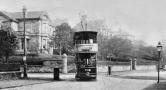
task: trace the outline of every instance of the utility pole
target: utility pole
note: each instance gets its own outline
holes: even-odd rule
[[[27,10],[25,6],[24,6],[22,10],[23,10],[23,18],[24,32],[24,36],[23,34],[24,38],[24,53],[23,57],[24,67],[24,71],[23,78],[28,78],[27,73],[27,65],[26,58],[27,60],[26,56],[26,52],[27,54],[26,49],[26,34],[25,29],[26,29],[25,25],[26,17],[26,12]]]

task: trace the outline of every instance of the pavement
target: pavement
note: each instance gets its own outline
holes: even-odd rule
[[[10,80],[0,81],[0,89],[5,90],[47,90],[67,90],[65,89],[72,90],[166,90],[166,71],[161,71],[160,74],[160,82],[161,83],[157,84],[157,72],[155,71],[121,71],[117,72],[112,72],[112,74],[111,75],[107,75],[107,73],[98,73],[97,81],[76,81],[74,77],[75,77],[75,74],[74,73],[66,74],[60,74],[60,81],[53,80],[53,74],[51,73],[28,73],[28,75],[29,79],[15,80]]]

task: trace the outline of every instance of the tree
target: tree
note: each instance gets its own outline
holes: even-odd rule
[[[4,26],[6,27],[1,28],[0,33],[0,57],[3,61],[5,63],[9,62],[8,61],[9,56],[13,55],[17,46],[17,39],[16,35],[13,31],[11,27],[10,27]]]
[[[39,50],[38,46],[39,48],[39,43],[38,45],[37,40],[31,41],[33,40],[29,41],[28,47],[27,47],[29,52],[30,52],[37,55]]]
[[[70,54],[73,48],[73,30],[71,28],[68,24],[69,23],[63,23],[60,25],[56,26],[56,29],[55,34],[53,38],[52,43],[54,46],[55,47],[56,47],[59,52],[59,56],[60,55],[63,53],[65,53]]]
[[[141,48],[140,46],[138,53],[138,57],[148,60],[155,60],[153,61],[157,60],[157,52],[156,47],[148,46],[142,46]]]
[[[131,40],[127,39],[125,39],[115,36],[113,36],[113,37],[109,39],[106,46],[108,49],[108,53],[109,53],[116,57],[121,58],[127,58],[131,56],[132,47],[132,43]]]
[[[104,60],[105,56],[106,57],[108,53],[108,46],[107,48],[108,38],[107,37],[100,33],[99,32],[97,36],[98,40],[98,53],[99,59]]]
[[[148,60],[152,60],[153,61],[157,60],[157,48],[156,47],[147,45],[144,41],[140,40],[135,40],[133,44],[133,46],[132,55],[140,59]]]

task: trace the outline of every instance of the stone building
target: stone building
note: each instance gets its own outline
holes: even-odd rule
[[[50,18],[47,13],[48,12],[42,11],[31,11],[26,13],[25,27],[27,44],[27,49],[28,53],[41,53],[52,54],[52,48],[49,44],[51,36],[52,36],[55,29],[55,26],[52,25],[51,22]],[[22,12],[8,12],[0,11],[0,25],[6,25],[10,26],[13,30],[17,32],[19,42],[17,50],[20,54],[21,53],[23,52],[24,44],[23,34],[24,28],[23,21],[24,23],[23,14]]]

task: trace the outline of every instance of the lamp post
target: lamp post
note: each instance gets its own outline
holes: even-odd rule
[[[25,20],[26,16],[26,12],[27,10],[25,6],[24,6],[22,10],[23,12],[23,21],[24,29],[23,27],[24,31],[24,35],[23,33],[24,39],[24,55],[23,55],[24,69],[23,78],[27,78],[28,77],[27,74],[27,68],[26,55],[26,37],[25,33],[26,35],[25,28],[25,22],[26,18]]]
[[[160,75],[159,77],[160,73],[160,62],[161,56],[162,46],[160,42],[159,42],[157,46],[158,56],[158,79],[157,83],[159,83],[160,77],[159,79]]]

